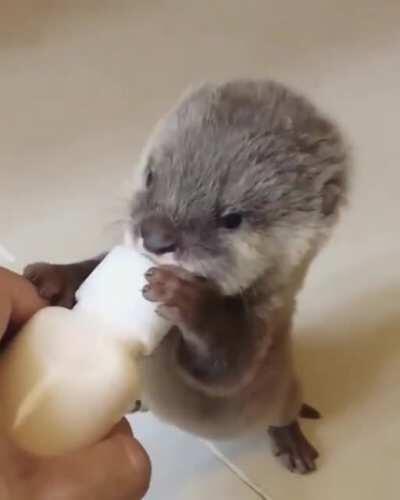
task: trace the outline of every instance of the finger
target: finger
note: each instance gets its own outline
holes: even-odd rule
[[[147,454],[139,442],[129,436],[127,425],[123,422],[117,426],[109,438],[90,448],[66,456],[54,458],[50,460],[42,460],[41,483],[45,484],[47,498],[56,498],[62,500],[138,500],[144,496],[148,488],[151,470],[150,462]]]
[[[46,301],[40,297],[36,289],[32,283],[18,274],[3,268],[0,268],[0,289],[2,300],[7,299],[11,305],[11,308],[9,320],[13,325],[19,326],[26,322],[36,311],[47,305]]]
[[[128,421],[124,418],[117,424],[114,427],[111,431],[108,437],[111,437],[120,434],[120,435],[124,435],[129,437],[133,437],[133,433],[130,425]]]
[[[11,313],[11,302],[10,298],[6,295],[5,296],[0,288],[0,340],[5,334],[9,324]]]

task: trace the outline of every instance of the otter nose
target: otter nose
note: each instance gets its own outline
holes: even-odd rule
[[[159,255],[176,251],[175,250],[177,245],[177,232],[172,222],[168,218],[160,216],[151,216],[143,220],[141,226],[141,235],[143,239],[143,244],[146,250]]]

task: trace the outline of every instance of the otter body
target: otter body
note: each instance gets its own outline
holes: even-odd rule
[[[226,395],[222,394],[215,396],[208,394],[193,386],[182,371],[176,357],[179,347],[180,338],[178,332],[172,332],[155,352],[152,356],[143,359],[141,368],[143,384],[143,405],[164,420],[194,434],[211,439],[228,439],[238,437],[252,431],[265,430],[268,425],[283,426],[295,421],[299,414],[302,403],[300,389],[293,371],[290,348],[290,339],[285,331],[281,331],[282,336],[273,349],[266,349],[264,355],[259,358],[258,365],[249,381],[236,391]]]

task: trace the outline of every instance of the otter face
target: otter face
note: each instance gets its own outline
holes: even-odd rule
[[[146,150],[136,174],[135,192],[131,206],[130,239],[158,264],[174,264],[216,281],[227,294],[235,294],[247,288],[268,271],[290,274],[324,237],[336,216],[345,188],[344,166],[345,158],[344,149],[336,129],[316,112],[310,104],[280,85],[269,82],[248,82],[240,81],[218,86],[205,85],[184,99],[161,123]]]

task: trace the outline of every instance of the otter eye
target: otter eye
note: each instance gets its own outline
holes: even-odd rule
[[[221,225],[227,229],[235,229],[239,227],[241,225],[243,217],[240,213],[231,213],[227,214],[221,218]]]
[[[146,188],[149,188],[153,182],[154,176],[153,172],[150,170],[149,170],[146,177]]]

